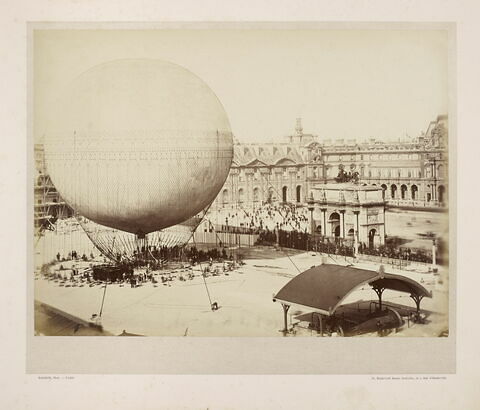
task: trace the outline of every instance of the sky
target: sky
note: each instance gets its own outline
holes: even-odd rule
[[[112,60],[126,58],[146,58],[167,60],[187,68],[206,82],[218,97],[226,110],[235,137],[242,142],[264,142],[278,140],[294,132],[296,118],[301,116],[304,132],[330,139],[359,139],[374,137],[380,139],[396,139],[406,136],[418,136],[438,114],[448,114],[448,38],[446,30],[382,30],[214,29],[189,30],[179,29],[156,30],[36,30],[34,34],[33,74],[34,94],[34,138],[40,138],[46,131],[49,108],[67,84],[83,72],[96,65]]]

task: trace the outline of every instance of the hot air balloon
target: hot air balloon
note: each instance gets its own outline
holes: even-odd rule
[[[45,134],[45,162],[52,181],[62,197],[75,211],[83,227],[97,227],[86,232],[106,256],[131,253],[138,249],[138,239],[145,245],[156,238],[160,246],[170,243],[184,242],[199,221],[192,218],[211,204],[226,180],[233,156],[232,134],[225,110],[213,91],[199,78],[184,68],[168,62],[155,60],[116,60],[96,66],[85,72],[68,85],[60,98]],[[106,228],[104,238],[91,233],[99,231],[98,226]],[[184,232],[177,241],[171,236],[175,232]]]

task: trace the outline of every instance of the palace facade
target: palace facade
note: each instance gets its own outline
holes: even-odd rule
[[[301,120],[297,119],[295,133],[278,143],[235,143],[233,163],[229,175],[214,204],[218,207],[257,206],[265,202],[305,204],[312,195],[314,188],[320,185],[334,182],[341,169],[350,172],[358,172],[361,186],[381,187],[387,206],[423,208],[444,208],[448,206],[448,119],[446,115],[440,115],[428,125],[426,131],[416,138],[410,138],[392,142],[370,139],[366,141],[320,139],[317,135],[303,133]],[[71,215],[72,211],[61,198],[52,183],[45,168],[43,144],[35,144],[35,222],[37,227],[47,225],[59,218]]]
[[[315,135],[303,133],[301,119],[297,119],[295,133],[279,143],[236,143],[234,149],[234,158],[229,175],[216,200],[216,206],[254,206],[266,202],[294,203],[298,205],[305,204],[312,193],[313,188],[320,184],[333,183],[342,169],[353,173],[358,172],[359,184],[366,186],[374,186],[381,187],[388,206],[424,208],[440,208],[448,206],[448,117],[440,114],[436,120],[431,122],[420,136],[413,138],[406,138],[395,141],[383,141],[372,138],[365,141],[320,139]]]

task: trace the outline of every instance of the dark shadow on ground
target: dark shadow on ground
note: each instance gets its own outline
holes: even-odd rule
[[[87,323],[79,319],[77,320],[71,316],[49,307],[39,302],[35,301],[35,312],[34,317],[35,335],[56,336],[112,336],[112,334],[96,326],[91,326]]]

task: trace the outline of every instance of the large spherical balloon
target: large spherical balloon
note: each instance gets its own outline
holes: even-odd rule
[[[178,65],[156,60],[119,60],[96,66],[81,75],[67,87],[53,116],[45,136],[45,160],[51,179],[65,201],[80,214],[99,224],[140,235],[159,230],[179,223],[198,213],[214,200],[227,177],[233,156],[232,135],[228,119],[223,107],[211,89],[199,78]]]

